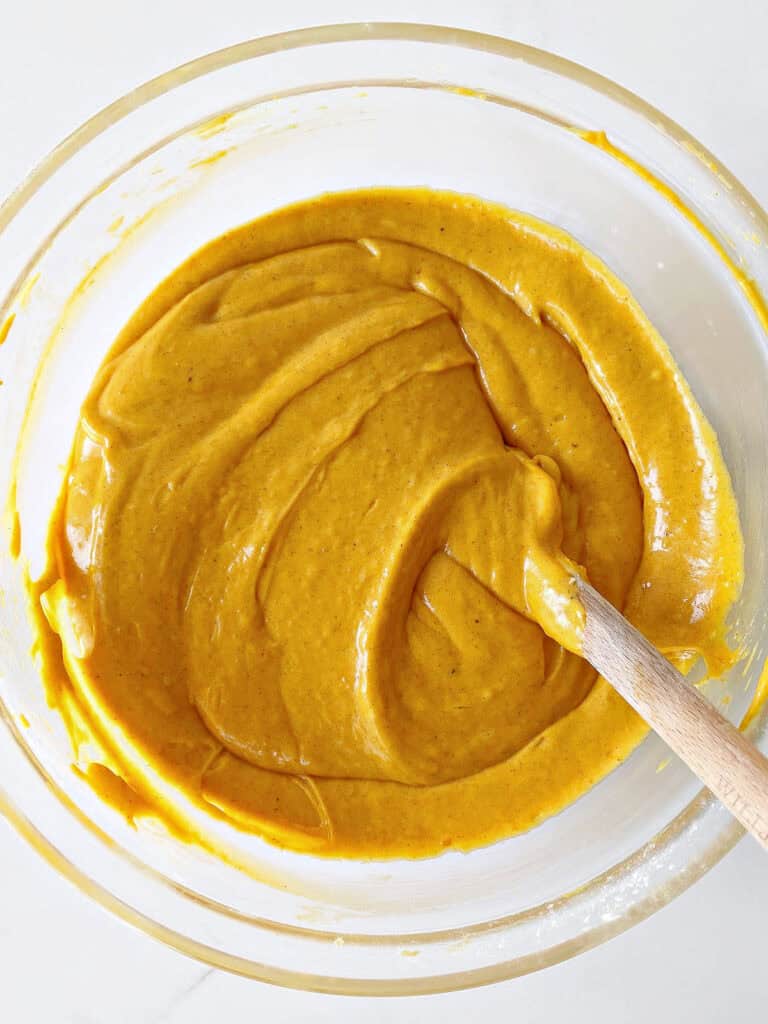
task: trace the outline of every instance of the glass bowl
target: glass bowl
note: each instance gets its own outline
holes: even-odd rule
[[[0,209],[0,374],[3,398],[0,488],[6,494],[17,461],[22,558],[2,558],[0,621],[2,811],[57,869],[119,916],[193,957],[245,975],[306,989],[355,994],[405,994],[457,989],[531,972],[594,946],[641,920],[693,883],[734,845],[741,829],[654,736],[584,797],[534,830],[484,849],[419,861],[335,861],[287,852],[234,831],[218,837],[251,864],[247,873],[145,821],[134,830],[72,771],[72,750],[59,715],[47,707],[33,653],[21,571],[39,571],[43,530],[61,479],[79,405],[94,371],[124,321],[157,282],[196,248],[221,232],[283,204],[324,191],[371,185],[425,185],[481,195],[561,225],[601,257],[628,284],[664,336],[718,433],[740,503],[748,574],[732,625],[745,656],[726,680],[709,685],[709,695],[739,722],[752,699],[766,654],[766,545],[768,534],[768,371],[757,289],[768,287],[768,221],[756,203],[717,161],[676,125],[626,91],[587,70],[538,50],[489,36],[423,25],[362,24],[314,28],[252,41],[198,59],[147,83],[95,116],[52,152]],[[751,739],[768,751],[768,714],[763,708],[748,725]],[[620,152],[601,145],[603,131]]]

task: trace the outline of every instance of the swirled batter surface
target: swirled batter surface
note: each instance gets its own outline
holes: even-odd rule
[[[51,528],[52,569],[40,588],[46,617],[62,643],[44,643],[49,672],[62,674],[123,763],[132,784],[149,793],[153,778],[280,843],[330,854],[390,857],[473,847],[529,827],[574,799],[623,759],[645,733],[643,723],[578,656],[583,611],[570,590],[575,565],[652,640],[683,665],[700,654],[714,673],[729,663],[723,621],[742,581],[741,542],[733,493],[714,436],[664,345],[624,287],[592,255],[555,228],[478,199],[421,190],[374,190],[321,197],[273,214],[213,241],[165,281],[128,324],[103,364],[83,409],[64,495]]]

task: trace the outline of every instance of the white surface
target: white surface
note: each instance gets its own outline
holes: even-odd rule
[[[765,1012],[766,986],[762,973],[768,887],[768,859],[747,840],[711,874],[663,912],[598,950],[530,977],[467,993],[391,1001],[345,999],[284,991],[211,971],[156,944],[113,919],[57,876],[0,821],[0,1017],[14,1024],[196,1024],[213,1020],[330,1021],[464,1021],[468,1016],[533,1023],[567,1019],[574,1024],[694,1019],[700,1024],[753,1018]],[[0,66],[0,198],[61,138],[98,109],[147,78],[185,60],[245,38],[314,23],[368,19],[430,21],[498,33],[558,52],[604,73],[644,96],[694,133],[768,206],[768,61],[765,54],[768,8],[761,0],[647,0],[625,4],[610,0],[491,0],[460,3],[455,0],[331,0],[322,4],[285,0],[262,11],[253,0],[218,0],[207,6],[180,0],[133,0],[131,4],[88,0],[0,0],[3,45]]]

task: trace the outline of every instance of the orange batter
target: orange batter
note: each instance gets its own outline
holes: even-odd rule
[[[171,816],[175,791],[281,844],[338,856],[423,856],[450,847],[468,849],[528,828],[576,798],[624,758],[645,734],[644,724],[578,656],[583,614],[569,582],[576,567],[679,665],[701,656],[715,674],[731,663],[723,622],[742,580],[742,546],[734,497],[717,442],[666,348],[629,294],[597,259],[556,228],[478,199],[424,190],[379,189],[320,197],[270,215],[213,241],[166,280],[128,323],[103,364],[83,408],[65,491],[51,525],[51,569],[38,588],[46,674],[69,687],[144,799],[160,801]]]

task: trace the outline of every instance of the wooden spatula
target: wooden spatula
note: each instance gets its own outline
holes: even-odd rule
[[[663,656],[660,652],[587,582],[577,576],[576,581],[579,596],[587,612],[582,655],[645,720],[753,836],[768,850],[768,760],[685,679]]]

